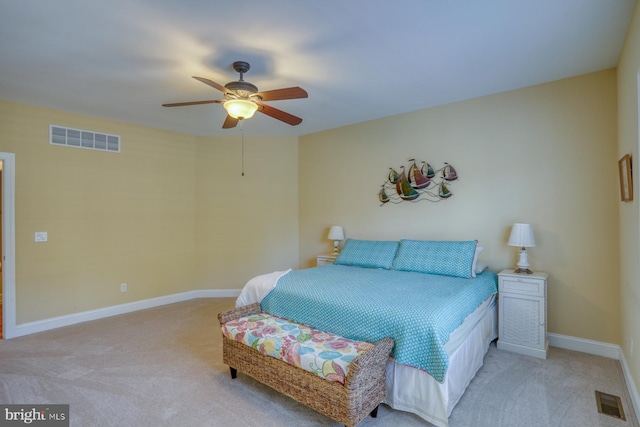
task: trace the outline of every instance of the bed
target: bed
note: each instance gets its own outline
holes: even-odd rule
[[[396,343],[387,365],[387,396],[384,402],[395,409],[411,412],[437,426],[447,427],[450,414],[479,368],[491,341],[497,338],[497,274],[487,269],[477,260],[481,250],[475,241],[430,241],[418,240],[380,241],[348,239],[334,264],[299,270],[278,271],[253,278],[244,287],[236,303],[237,307],[259,301],[263,311],[356,340],[376,342],[389,335]]]

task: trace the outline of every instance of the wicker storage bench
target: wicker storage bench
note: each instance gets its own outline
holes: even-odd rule
[[[235,378],[238,370],[324,415],[349,427],[355,426],[368,415],[376,416],[379,403],[386,397],[386,363],[394,343],[392,339],[386,337],[371,349],[357,356],[349,365],[348,372],[344,380],[344,384],[338,381],[331,381],[274,357],[265,354],[244,343],[230,339],[223,335],[223,362],[230,367],[231,377]],[[256,303],[224,312],[217,315],[221,326],[230,321],[261,312],[260,305]]]

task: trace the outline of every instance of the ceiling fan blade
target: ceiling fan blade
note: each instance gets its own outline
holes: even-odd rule
[[[162,104],[163,107],[173,107],[182,106],[195,105],[208,104],[215,103],[219,103],[226,102],[223,100],[206,100],[202,101],[194,101],[188,102],[172,103]]]
[[[209,79],[201,77],[196,76],[192,76],[193,78],[202,82],[226,94],[228,91],[224,86]]]
[[[224,129],[233,128],[237,125],[239,120],[234,118],[229,115],[227,115],[222,127]]]
[[[277,119],[293,126],[300,124],[302,121],[302,119],[278,109],[259,102],[256,103],[261,107],[257,110],[273,118]]]
[[[288,99],[292,99],[307,98],[308,94],[305,90],[299,87],[291,87],[285,88],[261,92],[256,94],[261,97],[263,101],[283,100]]]

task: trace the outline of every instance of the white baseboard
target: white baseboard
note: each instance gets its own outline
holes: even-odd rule
[[[31,334],[84,322],[156,307],[198,298],[213,298],[236,297],[240,294],[240,289],[235,289],[217,290],[212,289],[208,290],[198,290],[164,296],[108,307],[46,319],[16,325],[12,330],[5,330],[5,338],[8,339]]]
[[[548,334],[549,345],[553,347],[567,349],[614,359],[619,359],[620,351],[620,346],[612,344],[575,337],[552,333]]]
[[[629,395],[631,400],[636,414],[640,414],[640,397],[623,352],[620,346],[607,343],[557,334],[549,333],[548,338],[550,346],[555,347],[572,350],[619,360],[621,364]]]

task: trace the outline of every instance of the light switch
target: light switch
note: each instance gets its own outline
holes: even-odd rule
[[[45,242],[49,239],[48,238],[47,232],[35,232],[34,242]]]

